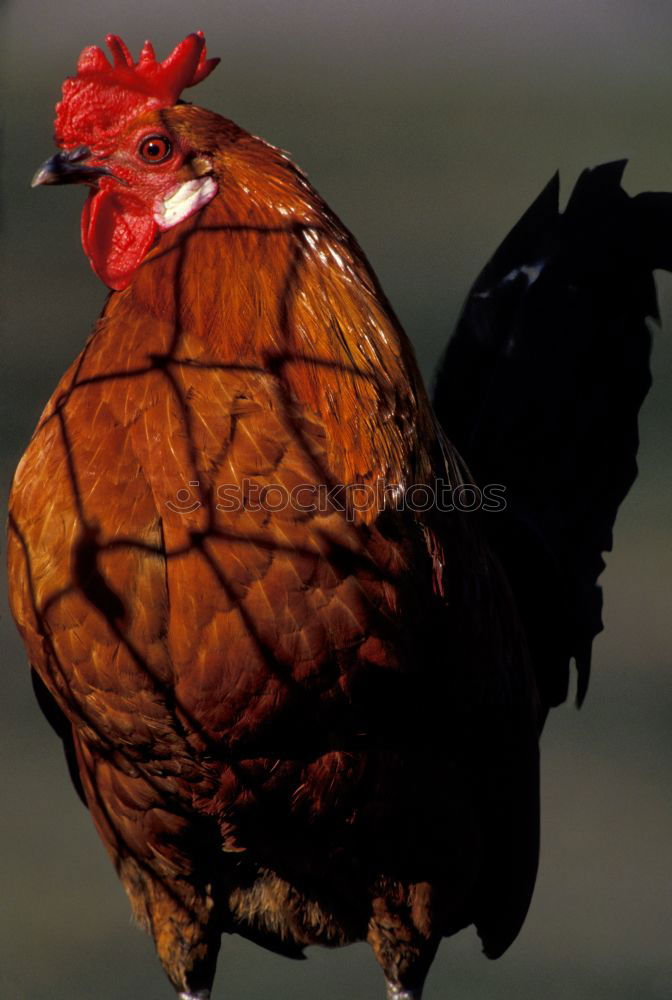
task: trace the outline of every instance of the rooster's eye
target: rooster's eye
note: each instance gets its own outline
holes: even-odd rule
[[[172,145],[167,137],[160,135],[153,135],[143,139],[139,147],[139,154],[145,162],[153,164],[161,163],[168,159],[172,152]]]

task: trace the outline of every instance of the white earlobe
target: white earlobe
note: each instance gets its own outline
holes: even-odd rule
[[[203,207],[216,195],[218,189],[215,178],[209,175],[192,179],[181,184],[168,196],[164,198],[157,199],[154,206],[154,220],[162,231],[168,230]]]

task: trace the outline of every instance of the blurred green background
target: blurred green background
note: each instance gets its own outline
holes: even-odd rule
[[[3,498],[15,464],[58,377],[81,347],[106,295],[78,246],[81,189],[29,190],[31,173],[50,152],[54,102],[82,47],[119,32],[135,52],[147,35],[163,55],[190,30],[204,28],[211,53],[223,63],[193,97],[290,152],[362,243],[410,334],[428,378],[473,277],[557,167],[566,197],[582,166],[628,156],[627,190],[672,189],[672,6],[664,0],[453,0],[446,2],[291,0],[120,2],[18,0],[3,9],[4,174],[2,408]],[[655,383],[641,420],[641,474],[617,522],[615,548],[604,577],[606,631],[595,644],[594,676],[586,705],[579,714],[570,705],[554,712],[543,739],[543,842],[539,884],[525,928],[510,952],[496,964],[482,958],[472,931],[443,944],[427,984],[426,1000],[535,1000],[672,998],[672,692],[669,667],[672,565],[670,423],[672,388],[672,279],[659,278],[663,330],[656,333],[653,362]],[[147,939],[131,925],[126,901],[88,819],[69,784],[59,746],[34,704],[23,652],[7,612],[3,612],[2,791],[0,814],[4,914],[0,931],[0,996],[9,1000],[168,1000],[171,994]],[[235,939],[224,940],[214,1000],[372,1000],[383,995],[383,980],[364,945],[335,952],[312,950],[309,962],[295,965]]]

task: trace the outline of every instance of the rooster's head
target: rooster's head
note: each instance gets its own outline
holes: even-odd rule
[[[201,82],[216,66],[219,59],[207,59],[203,33],[189,34],[162,63],[157,61],[151,43],[146,41],[137,64],[120,38],[108,35],[107,43],[112,55],[112,65],[99,47],[86,47],[79,59],[76,76],[65,79],[62,100],[57,106],[55,138],[60,150],[37,171],[32,185],[83,182],[92,188],[82,214],[82,244],[94,270],[111,289],[124,289],[161,231],[168,230],[204,206],[217,192],[217,182],[201,150],[194,148],[185,134],[172,128],[167,110],[178,104],[182,90]]]

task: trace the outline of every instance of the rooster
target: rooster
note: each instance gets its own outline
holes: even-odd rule
[[[27,649],[38,701],[64,743],[71,775],[124,886],[136,919],[152,935],[162,966],[180,998],[209,998],[222,933],[236,933],[288,957],[302,958],[305,947],[368,940],[385,976],[388,1000],[417,1000],[441,938],[474,923],[489,957],[501,955],[522,927],[533,889],[538,858],[538,740],[548,708],[566,698],[571,657],[578,663],[580,698],[586,691],[591,641],[600,628],[598,578],[618,504],[634,478],[638,409],[648,387],[648,314],[656,314],[651,269],[667,262],[652,236],[664,194],[629,199],[619,187],[621,164],[585,173],[564,216],[558,215],[555,180],[510,236],[475,285],[439,373],[433,410],[410,345],[357,242],[284,153],[218,115],[179,99],[216,67],[196,32],[161,62],[146,42],[137,63],[117,36],[107,37],[112,61],[97,46],[85,49],[56,109],[56,153],[37,172],[34,185],[81,182],[90,188],[82,217],[82,244],[95,272],[112,290],[92,335],[49,401],[14,478],[8,533],[12,610]]]

